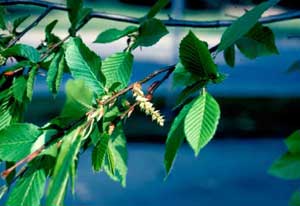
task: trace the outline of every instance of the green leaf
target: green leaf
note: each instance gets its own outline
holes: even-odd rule
[[[182,91],[181,92],[176,100],[175,105],[175,107],[177,107],[183,103],[188,97],[198,91],[205,86],[207,82],[205,81],[201,81],[194,83],[194,84],[187,87]]]
[[[17,123],[9,126],[0,131],[0,158],[1,160],[10,161],[17,161],[25,157],[31,153],[31,147],[32,147],[34,143],[42,133],[36,125],[30,124],[21,123]]]
[[[288,70],[289,74],[291,72],[297,71],[300,71],[300,60],[298,60],[294,62],[289,66]]]
[[[235,65],[235,49],[234,45],[231,45],[231,46],[225,49],[224,52],[224,57],[225,61],[230,67],[234,67]]]
[[[192,31],[190,31],[182,40],[180,44],[179,54],[181,62],[184,65],[185,69],[202,79],[213,79],[217,78],[218,74],[217,67],[212,58],[210,53],[208,49],[207,43],[202,41],[198,39]]]
[[[157,19],[149,19],[144,22],[141,25],[139,29],[139,33],[137,37],[133,46],[133,48],[135,48],[139,46],[143,46],[146,47],[151,46],[155,44],[164,36],[169,33],[167,29],[161,21]]]
[[[101,169],[104,163],[105,156],[108,146],[110,136],[108,134],[104,133],[101,136],[101,137],[97,144],[94,148],[92,154],[92,163],[93,169],[95,172],[99,172]]]
[[[17,29],[24,21],[30,17],[30,15],[25,15],[21,16],[17,18],[13,21],[13,29],[12,33],[13,33],[15,34]]]
[[[0,27],[3,31],[4,30],[8,27],[6,27],[5,16],[5,10],[1,5],[0,8]]]
[[[94,99],[93,94],[89,87],[87,87],[87,86],[83,80],[69,80],[66,85],[66,93],[67,99],[59,118],[55,120],[59,120],[58,124],[62,126],[67,125],[73,121],[74,121],[81,118],[92,108],[92,104],[93,100]]]
[[[22,57],[27,59],[34,63],[35,63],[39,62],[40,58],[40,55],[38,51],[33,47],[28,45],[21,44],[17,44],[13,46],[0,52],[1,55],[7,58],[10,57]]]
[[[279,53],[275,44],[275,38],[273,33],[271,29],[267,27],[262,26],[260,23],[257,23],[248,33],[237,41],[236,44],[240,51],[247,57],[251,59],[254,59],[261,56],[265,56],[275,54],[279,54]]]
[[[193,101],[188,104],[183,107],[183,108],[174,120],[170,129],[168,135],[166,142],[166,146],[164,158],[164,163],[166,171],[166,177],[168,176],[171,170],[173,164],[176,157],[177,152],[183,141],[185,137],[184,128],[184,120],[188,112],[192,106],[194,102]]]
[[[287,153],[282,156],[282,157],[275,161],[269,170],[269,173],[274,176],[287,180],[300,179],[300,172],[299,174],[300,168],[300,158],[298,153],[296,154],[291,153]]]
[[[109,29],[99,34],[94,42],[95,43],[107,43],[112,42],[128,35],[134,32],[138,31],[138,27],[134,26],[129,26],[122,30],[116,29],[115,28]]]
[[[155,17],[155,15],[169,3],[169,0],[158,0],[152,7],[149,11],[145,17],[149,19]]]
[[[118,181],[122,184],[123,188],[124,187],[126,186],[127,164],[127,156],[126,139],[122,128],[119,124],[115,129],[110,139],[107,153],[104,168],[106,172],[113,180]]]
[[[99,56],[98,56],[85,45],[80,38],[71,38],[66,45],[65,50],[65,56],[66,62],[71,72],[72,76],[76,79],[80,79],[84,80],[87,86],[88,86],[98,95],[103,93],[103,85],[105,81],[102,74],[100,69],[101,67],[101,60]]]
[[[285,144],[287,145],[289,152],[294,153],[300,153],[300,131],[298,130],[296,131],[290,135],[286,140],[285,138]]]
[[[57,158],[52,177],[49,182],[48,193],[46,201],[47,205],[52,205],[59,206],[63,205],[63,203],[67,187],[68,182],[70,175],[70,170],[73,165],[74,164],[80,149],[81,141],[81,136],[79,133],[80,128],[74,130],[64,137],[63,140],[60,151]]]
[[[80,25],[85,18],[90,14],[92,10],[87,8],[83,8],[83,0],[67,0],[68,16],[71,23],[71,26],[69,31],[71,35],[71,36],[75,36],[76,30],[79,25],[80,27]]]
[[[180,61],[178,64],[177,62],[175,69],[173,73],[173,85],[176,86],[187,86],[192,85],[198,81],[200,79],[195,75],[194,75],[187,70],[185,68]]]
[[[231,26],[226,29],[222,36],[221,41],[218,47],[217,52],[219,52],[226,49],[231,46],[238,40],[242,37],[255,26],[262,14],[271,7],[278,3],[280,1],[278,0],[269,0],[271,1],[267,1],[263,2],[251,10],[247,12],[242,16],[237,19]]]
[[[52,32],[54,28],[58,22],[58,20],[54,20],[48,24],[45,28],[45,40],[48,44],[55,43],[59,42],[60,41],[59,37],[58,37],[52,33]]]
[[[22,76],[14,78],[13,87],[13,94],[15,99],[20,102],[20,103],[24,101],[24,97],[26,93],[27,83],[27,81],[24,76]]]
[[[61,52],[56,53],[55,57],[53,59],[50,64],[49,69],[47,73],[47,82],[49,90],[54,94],[55,94],[58,92],[59,88],[62,78],[65,66],[65,62],[64,55],[62,50],[59,51]]]
[[[39,67],[40,66],[36,65],[34,66],[30,69],[30,70],[27,82],[27,96],[30,101],[32,100],[33,90],[34,85],[35,77],[38,71]]]
[[[35,161],[25,173],[25,174],[18,179],[15,186],[13,188],[6,203],[7,206],[36,206],[40,205],[40,201],[43,195],[46,181],[46,176],[45,171],[41,166],[42,163]]]
[[[108,57],[103,61],[102,70],[106,80],[106,87],[109,88],[116,82],[120,82],[121,84],[121,88],[126,87],[130,80],[132,68],[133,60],[133,55],[129,52],[120,52],[122,53],[118,53],[111,55],[113,56]]]
[[[220,115],[220,109],[218,104],[212,96],[206,92],[203,92],[196,100],[186,116],[184,123],[184,131],[188,142],[194,151],[196,156],[199,154],[200,149],[204,147],[212,138],[217,128],[218,122]]]
[[[289,203],[290,206],[300,206],[300,191],[295,191],[292,195],[292,196]]]

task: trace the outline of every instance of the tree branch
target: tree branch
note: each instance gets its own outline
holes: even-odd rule
[[[229,27],[235,20],[223,20],[201,21],[194,21],[178,19],[170,19],[161,21],[167,26],[174,27],[184,27],[207,28]],[[21,4],[28,5],[32,5],[42,7],[47,7],[45,8],[51,7],[52,9],[66,11],[69,9],[65,5],[61,4],[53,3],[41,0],[0,0],[0,4],[6,6]],[[111,20],[116,21],[129,23],[136,24],[140,24],[140,19],[135,17],[110,13],[95,11],[90,14],[90,18],[95,18]],[[289,11],[283,13],[262,18],[258,21],[265,24],[295,19],[300,18],[300,11]]]
[[[49,12],[54,8],[50,7],[46,7],[46,10],[41,14],[29,25],[20,33],[13,39],[8,43],[7,48],[12,46],[19,40],[31,29],[37,25],[43,18],[49,14]]]

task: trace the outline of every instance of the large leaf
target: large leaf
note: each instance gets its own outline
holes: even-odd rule
[[[116,29],[115,28],[109,29],[99,34],[94,42],[95,43],[108,43],[117,40],[130,34],[134,32],[138,31],[138,27],[134,26],[129,26],[122,30]]]
[[[242,16],[237,19],[231,26],[226,29],[222,36],[221,41],[218,47],[217,52],[219,52],[226,49],[231,46],[238,40],[246,34],[249,30],[253,28],[261,16],[265,11],[279,2],[279,0],[271,0],[262,3],[255,7],[251,10],[247,12]]]
[[[130,80],[132,68],[133,60],[133,55],[129,52],[120,52],[122,53],[117,53],[107,58],[103,61],[102,70],[103,73],[106,79],[106,87],[109,88],[116,82],[120,82],[121,84],[121,88],[126,87]]]
[[[251,59],[257,58],[257,57],[270,55],[275,54],[279,54],[279,53],[275,44],[275,38],[273,33],[271,29],[267,27],[262,26],[260,23],[257,23],[248,33],[236,42],[236,44],[240,51],[247,57]]]
[[[179,54],[180,56],[181,63],[184,65],[185,69],[202,79],[214,79],[218,77],[217,67],[214,62],[208,49],[208,47],[206,43],[198,39],[192,31],[190,31],[182,40],[180,44]]]
[[[300,168],[300,160],[299,153],[294,154],[292,153],[287,153],[285,154],[273,163],[273,164],[269,170],[269,173],[273,175],[284,179],[291,180],[296,179],[300,179],[300,172],[299,174]]]
[[[59,88],[62,78],[65,65],[65,61],[63,52],[61,49],[60,52],[56,53],[56,54],[52,61],[51,61],[47,75],[47,81],[48,87],[51,92],[55,94],[58,92]]]
[[[285,144],[287,145],[289,152],[294,153],[300,153],[300,131],[298,130],[293,133],[285,140]]]
[[[99,56],[98,56],[85,45],[80,38],[71,38],[66,45],[65,50],[65,56],[66,62],[70,70],[73,77],[77,79],[81,79],[85,81],[86,85],[90,87],[94,92],[99,95],[99,94],[103,93],[103,84],[104,82],[103,75],[100,70],[101,66],[101,60]]]
[[[169,3],[169,0],[158,0],[152,7],[146,15],[145,17],[150,19],[151,18],[155,17],[156,14]]]
[[[8,57],[22,57],[27,59],[34,63],[37,63],[40,59],[40,55],[38,51],[35,48],[28,45],[21,44],[17,44],[7,49],[0,52],[1,55],[7,58]]]
[[[122,129],[121,125],[118,125],[114,131],[110,139],[107,153],[104,168],[106,172],[113,180],[118,181],[125,187],[126,186],[127,166],[127,155],[126,138]]]
[[[99,172],[103,166],[106,153],[108,146],[110,136],[108,134],[104,133],[103,132],[100,139],[94,148],[92,154],[92,163],[93,169],[95,172]]]
[[[164,163],[167,175],[169,174],[173,164],[176,157],[177,152],[183,141],[185,137],[184,128],[184,120],[189,110],[192,106],[194,102],[193,101],[188,104],[183,107],[183,108],[174,120],[170,129],[168,135],[166,142],[166,146],[164,158]]]
[[[93,94],[92,92],[87,86],[83,80],[69,80],[66,85],[66,91],[67,99],[59,118],[56,120],[59,120],[58,124],[62,126],[66,125],[75,120],[79,119],[85,115],[92,107],[93,98]]]
[[[41,166],[42,163],[40,162],[35,161],[29,168],[25,173],[25,174],[18,179],[15,186],[13,188],[6,203],[7,206],[38,206],[40,205],[40,201],[43,195],[46,181],[46,176],[45,171]]]
[[[59,206],[63,205],[64,198],[66,191],[68,182],[70,175],[70,170],[75,163],[78,153],[80,149],[81,141],[81,136],[79,133],[80,128],[74,130],[64,137],[63,140],[60,151],[57,158],[52,177],[49,183],[47,199],[46,198],[47,205],[52,205]]]
[[[25,157],[31,153],[31,147],[32,147],[34,143],[42,133],[42,131],[36,126],[32,124],[18,123],[11,125],[0,131],[0,158],[1,160],[10,161],[17,161]]]
[[[194,151],[196,156],[197,156],[201,148],[202,148],[212,139],[217,127],[220,114],[220,109],[218,104],[212,96],[206,92],[203,92],[194,102],[185,119],[184,126],[184,131],[188,142]]]
[[[139,29],[139,33],[137,37],[133,46],[133,48],[137,47],[138,46],[142,46],[146,47],[151,46],[158,42],[161,38],[167,34],[168,34],[168,30],[167,29],[161,21],[157,19],[149,19],[144,22],[141,25]]]

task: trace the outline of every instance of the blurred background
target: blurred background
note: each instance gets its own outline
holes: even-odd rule
[[[259,58],[250,61],[237,52],[236,67],[232,69],[226,65],[221,54],[216,57],[216,62],[222,72],[229,75],[222,84],[210,86],[208,90],[215,96],[221,107],[221,119],[215,138],[200,153],[197,159],[185,143],[178,155],[172,172],[167,181],[163,181],[165,174],[163,164],[164,144],[170,124],[178,111],[172,109],[179,90],[172,86],[172,78],[159,88],[154,98],[155,104],[168,119],[165,128],[160,128],[147,117],[135,112],[134,117],[125,123],[129,151],[127,188],[123,189],[118,183],[113,182],[104,174],[92,174],[89,151],[79,160],[79,170],[75,198],[68,194],[66,205],[144,205],[229,205],[233,206],[274,205],[287,205],[291,193],[299,187],[299,182],[281,180],[267,174],[267,170],[275,159],[286,150],[282,140],[295,130],[300,128],[298,120],[300,113],[300,70],[291,73],[287,70],[295,61],[300,60],[300,19],[270,24],[276,36],[276,42],[280,55]],[[245,10],[262,1],[238,0],[216,1],[200,0],[172,0],[167,8],[157,16],[161,19],[167,19],[169,15],[174,18],[194,20],[209,20],[232,19],[243,14]],[[178,62],[178,49],[181,38],[188,32],[190,28],[175,28],[169,27],[170,34],[166,36],[155,46],[134,50],[135,59],[133,71],[132,82],[141,79],[154,70]],[[41,125],[60,112],[64,101],[64,85],[56,98],[51,95],[46,84],[45,77],[40,75],[35,83],[35,91],[32,103],[26,112],[26,120]],[[96,44],[92,43],[100,32],[110,28],[125,28],[128,24],[104,20],[94,19],[78,33],[90,47],[103,58],[122,50],[126,45],[126,39],[122,39],[110,44]],[[139,0],[85,0],[85,5],[95,10],[138,17],[142,17],[156,0],[143,1]],[[63,37],[67,34],[69,24],[66,12],[54,11],[37,26],[20,40],[31,45],[38,45],[44,38],[43,29],[51,20],[58,19],[59,23],[54,30],[57,35]],[[224,28],[202,29],[193,29],[201,40],[207,41],[210,46],[216,45],[219,41]],[[23,6],[8,8],[10,16],[15,18],[26,13],[32,16],[23,24],[30,23],[42,10],[38,7]],[[300,9],[300,1],[282,0],[278,6],[266,12],[264,16]],[[64,84],[70,76],[64,76]],[[52,2],[65,3],[64,1],[50,1]]]

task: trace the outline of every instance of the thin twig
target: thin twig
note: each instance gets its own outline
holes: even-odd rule
[[[229,27],[235,20],[223,20],[201,21],[194,21],[170,18],[166,20],[162,20],[166,26],[179,27],[184,27],[207,28]],[[68,11],[68,9],[65,5],[61,4],[53,3],[41,0],[1,0],[0,4],[6,6],[19,4],[39,6],[40,7],[51,7],[56,10]],[[140,19],[135,17],[110,13],[94,11],[90,14],[90,18],[95,18],[111,20],[116,21],[129,23],[136,24],[140,24]],[[280,14],[272,15],[266,17],[260,18],[260,22],[264,24],[295,19],[300,18],[300,11],[289,11]]]
[[[54,8],[50,7],[46,7],[46,10],[42,13],[29,25],[13,39],[8,43],[7,48],[12,46],[24,36],[27,32],[33,28],[38,25],[38,24],[43,18],[49,14],[49,12]]]

